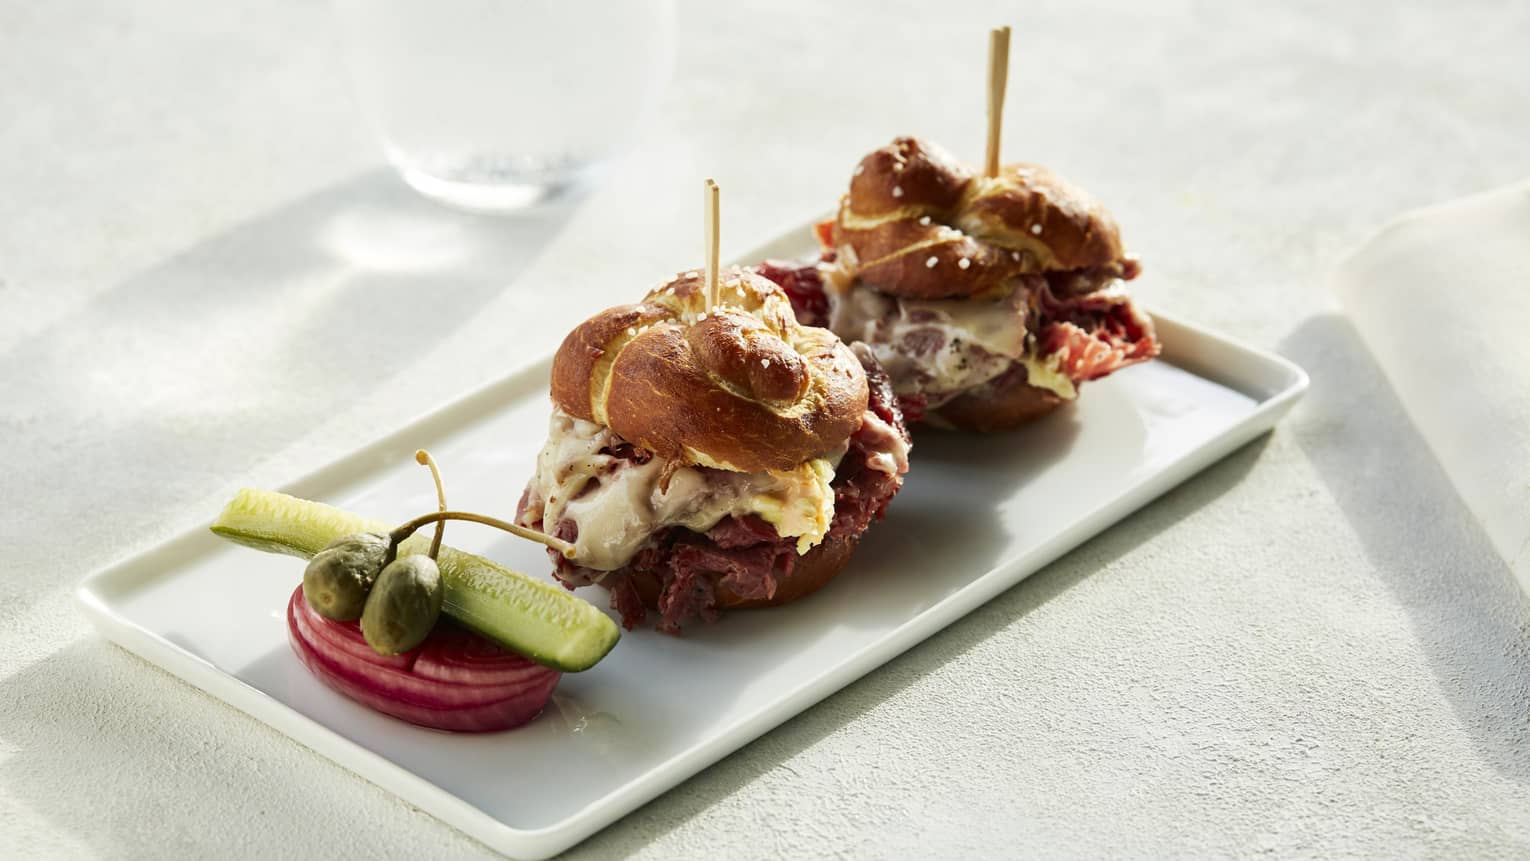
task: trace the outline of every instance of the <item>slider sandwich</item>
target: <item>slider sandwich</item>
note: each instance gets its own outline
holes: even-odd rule
[[[714,620],[721,609],[776,606],[819,589],[845,566],[862,535],[898,491],[907,468],[909,440],[893,390],[870,348],[846,345],[826,329],[799,325],[787,296],[775,283],[746,270],[720,272],[713,298],[700,271],[682,273],[635,304],[607,309],[579,326],[561,344],[552,367],[552,413],[548,437],[518,508],[517,522],[574,543],[574,560],[553,553],[556,577],[569,587],[604,585],[628,629],[656,611],[659,629],[672,632],[693,619]]]
[[[976,432],[1015,428],[1077,398],[1081,384],[1159,355],[1151,319],[1130,301],[1123,284],[1139,275],[1140,264],[1124,252],[1115,220],[1096,200],[1043,166],[1025,163],[1002,166],[991,176],[978,173],[932,143],[903,136],[861,159],[834,220],[819,226],[823,260],[810,268],[767,262],[759,271],[784,285],[804,323],[825,326],[847,341],[864,341],[885,369],[909,420]]]

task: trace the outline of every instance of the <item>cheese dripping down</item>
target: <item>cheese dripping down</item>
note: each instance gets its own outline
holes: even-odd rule
[[[773,526],[780,536],[796,538],[797,553],[805,553],[823,539],[833,521],[835,496],[830,483],[849,443],[790,470],[746,473],[694,466],[678,466],[656,455],[641,463],[611,453],[628,445],[603,425],[581,420],[555,409],[550,421],[548,440],[539,455],[520,518],[522,524],[542,523],[545,530],[556,533],[563,522],[571,521],[578,533],[573,539],[581,567],[612,571],[626,565],[656,532],[675,525],[703,534],[727,516],[757,515]],[[662,480],[668,470],[667,486]]]

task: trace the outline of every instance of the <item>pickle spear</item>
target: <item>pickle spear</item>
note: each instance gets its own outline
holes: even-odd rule
[[[443,546],[437,559],[445,589],[442,611],[484,636],[539,663],[566,672],[578,672],[593,666],[612,649],[621,635],[616,624],[594,606],[559,587],[504,568],[484,558]],[[388,533],[390,525],[327,505],[271,491],[243,489],[226,505],[211,527],[213,533],[227,540],[260,550],[308,558],[340,536],[367,531]],[[399,554],[426,552],[431,539],[418,534],[402,543]]]

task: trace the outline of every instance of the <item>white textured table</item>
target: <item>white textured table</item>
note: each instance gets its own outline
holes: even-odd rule
[[[0,504],[0,855],[416,857],[481,855],[483,847],[92,634],[69,595],[85,572],[205,519],[237,484],[270,485],[302,472],[550,347],[574,319],[635,292],[696,256],[698,179],[712,173],[727,187],[725,254],[832,203],[859,155],[902,131],[927,134],[975,158],[981,149],[983,28],[1005,20],[1017,25],[1006,150],[1056,166],[1110,203],[1148,268],[1139,293],[1153,304],[1285,353],[1311,370],[1314,391],[1286,424],[938,636],[587,842],[575,856],[706,857],[1216,853],[1475,855],[1530,853],[1530,607],[1446,483],[1323,288],[1338,258],[1395,212],[1530,175],[1530,5],[1354,3],[1222,10],[1209,4],[1026,4],[937,13],[938,4],[873,3],[854,13],[813,5],[687,4],[677,83],[638,152],[592,195],[532,221],[477,221],[418,202],[384,171],[346,92],[323,4],[34,3],[0,2]]]

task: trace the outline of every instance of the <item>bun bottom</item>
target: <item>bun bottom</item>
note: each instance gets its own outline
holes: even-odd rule
[[[859,541],[859,536],[829,539],[810,549],[808,553],[798,557],[790,574],[780,581],[772,597],[768,599],[749,599],[741,597],[719,584],[716,588],[717,606],[722,609],[741,609],[775,607],[795,601],[816,592],[836,576],[847,564]],[[628,576],[648,610],[657,610],[661,586],[657,577],[648,572],[634,573]]]
[[[975,391],[967,392],[931,411],[932,424],[947,426],[956,430],[988,433],[1012,430],[1050,413],[1068,401],[1049,390],[1036,387],[1025,382],[1023,376],[997,389],[985,386]]]

